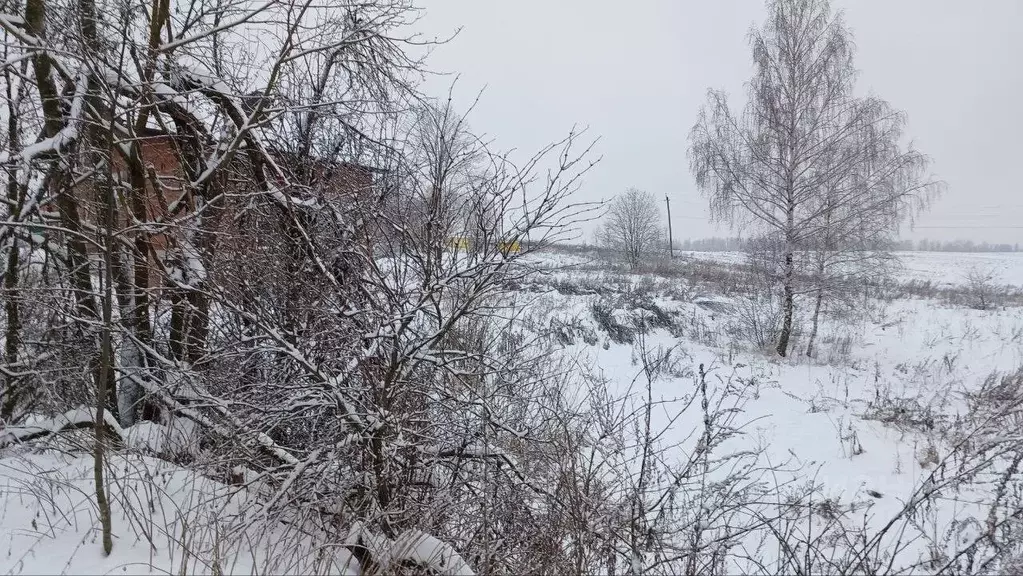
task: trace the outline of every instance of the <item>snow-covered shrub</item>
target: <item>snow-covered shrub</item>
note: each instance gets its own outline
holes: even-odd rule
[[[751,344],[758,348],[767,348],[775,342],[782,324],[782,311],[781,299],[769,289],[751,288],[748,292],[737,295],[733,299],[734,307],[726,328],[729,335],[734,339]]]
[[[642,335],[636,337],[637,374],[632,394],[619,398],[599,375],[588,376],[592,423],[586,434],[585,452],[571,460],[577,480],[569,486],[574,500],[587,505],[578,513],[598,538],[573,540],[573,545],[585,548],[585,542],[596,548],[577,553],[592,564],[581,564],[579,573],[659,573],[726,574],[741,571],[743,551],[762,533],[768,533],[785,509],[770,502],[783,487],[763,482],[772,466],[760,461],[759,449],[738,449],[738,439],[743,436],[743,407],[751,392],[750,381],[734,373],[723,375],[706,374],[702,365],[691,375],[693,385],[672,401],[652,395],[652,383],[675,374],[666,364],[674,363],[674,355],[661,348],[648,348]],[[680,453],[664,433],[664,423],[654,415],[667,411],[675,427],[672,438],[685,437]],[[797,502],[806,495],[802,490],[794,490]],[[680,454],[681,458],[669,458],[670,453]]]
[[[999,282],[999,272],[995,268],[975,266],[968,268],[965,277],[970,299],[970,306],[979,310],[986,310],[1000,306],[1001,295],[1004,289]]]
[[[940,572],[963,574],[1014,573],[1023,558],[1023,444],[1018,432],[1023,420],[1023,367],[1009,374],[990,374],[976,392],[966,394],[969,410],[949,427],[947,433],[954,450],[942,460],[942,476],[978,505],[964,508],[952,524],[944,540],[935,544],[947,551],[941,555]]]
[[[840,334],[830,334],[821,338],[821,344],[827,349],[828,353],[827,358],[829,363],[837,363],[846,362],[851,356],[855,339],[852,334],[847,332]]]
[[[908,429],[923,430],[930,431],[940,424],[944,418],[932,405],[922,403],[917,397],[906,398],[898,397],[889,394],[877,395],[874,400],[869,402],[866,411],[861,415],[865,419],[879,421],[888,425]]]
[[[995,430],[1002,426],[1007,431],[1015,427],[1023,426],[1023,367],[1014,372],[1006,374],[996,373],[989,374],[977,390],[965,393],[970,417],[984,423],[988,431]]]
[[[632,343],[635,335],[635,328],[621,321],[620,316],[615,314],[621,310],[613,306],[614,300],[606,299],[601,299],[591,305],[591,314],[597,325],[601,330],[605,332],[612,341],[619,344]]]
[[[127,447],[135,449],[147,454],[160,457],[173,462],[185,462],[190,461],[199,455],[200,448],[199,443],[201,432],[195,423],[187,419],[171,416],[166,424],[147,421],[139,422],[125,431],[125,443]]]
[[[702,259],[690,259],[682,264],[683,276],[694,289],[729,296],[745,291],[745,280],[746,272],[741,267]]]
[[[577,339],[589,345],[595,345],[598,341],[597,335],[591,325],[578,318],[573,318],[567,321],[563,321],[553,317],[550,322],[550,328],[552,336],[563,345],[571,345],[576,343]]]

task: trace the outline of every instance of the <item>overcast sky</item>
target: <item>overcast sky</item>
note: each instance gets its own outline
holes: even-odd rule
[[[446,35],[461,27],[454,41],[436,48],[428,64],[433,71],[457,73],[456,104],[465,107],[482,88],[482,99],[468,120],[474,129],[492,137],[500,148],[534,149],[565,134],[575,123],[601,138],[598,150],[604,160],[587,179],[580,194],[587,199],[607,199],[630,185],[671,197],[675,239],[730,234],[727,228],[708,223],[706,207],[687,168],[686,139],[709,87],[726,89],[736,109],[744,103],[743,85],[752,72],[746,34],[752,24],[761,24],[766,10],[760,0],[636,0],[628,3],[600,0],[422,0],[426,15],[417,26],[425,35]],[[833,0],[833,7],[843,10],[857,42],[861,92],[870,90],[909,114],[908,133],[918,148],[933,158],[933,172],[948,183],[948,191],[905,237],[962,238],[1023,244],[1023,103],[1023,0]],[[428,91],[443,94],[452,77],[429,79]]]

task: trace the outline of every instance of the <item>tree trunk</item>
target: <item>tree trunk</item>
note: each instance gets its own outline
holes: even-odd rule
[[[5,307],[7,324],[5,338],[4,361],[8,366],[17,363],[21,331],[19,298],[18,291],[19,257],[19,248],[16,239],[12,239],[8,257],[6,273],[4,280],[4,289],[6,297]],[[5,378],[0,415],[4,423],[8,423],[13,417],[18,404],[24,391],[20,389],[21,384],[16,376],[10,376]]]
[[[195,198],[196,212],[198,216],[194,223],[195,228],[191,246],[195,251],[194,255],[203,267],[203,274],[198,277],[191,278],[191,283],[195,289],[189,291],[187,297],[190,311],[188,328],[185,340],[185,354],[187,362],[193,367],[203,359],[206,353],[209,335],[209,322],[210,302],[205,290],[207,279],[205,270],[212,269],[217,237],[215,231],[220,218],[220,201],[211,202],[209,196],[212,187],[206,185]]]
[[[143,353],[130,338],[122,339],[120,355],[122,372],[126,375],[118,389],[119,424],[124,428],[132,426],[137,420],[144,397],[143,388],[134,381],[132,377],[144,377],[137,368],[143,364]],[[121,314],[120,318],[126,330],[141,339],[134,327],[133,316],[134,311],[133,286],[130,276],[131,259],[129,254],[126,262],[123,254],[115,248],[111,254],[113,275],[112,280]]]
[[[177,289],[172,312],[172,335],[171,344],[175,358],[187,361],[192,367],[205,356],[209,331],[209,298],[204,289],[207,278],[189,278],[189,283],[194,289],[182,294]],[[224,176],[207,179],[198,189],[188,189],[193,207],[193,228],[189,234],[190,246],[205,269],[212,269],[218,238],[217,230],[224,210],[224,200],[220,196],[225,186]],[[196,180],[208,169],[202,149],[202,139],[185,115],[171,113],[181,137],[180,141],[181,163],[189,180]],[[253,162],[253,170],[257,170],[258,162]],[[164,2],[165,17],[167,6]]]
[[[97,503],[102,529],[103,554],[108,555],[112,552],[112,525],[110,507],[105,488],[104,476],[104,451],[105,433],[104,410],[109,394],[108,385],[114,382],[115,360],[112,347],[112,310],[114,271],[113,260],[116,201],[112,183],[108,177],[98,174],[95,180],[100,184],[104,197],[104,270],[103,277],[101,353],[96,389],[95,443],[94,462],[94,475]],[[110,143],[109,132],[101,133],[102,128],[96,127],[95,132],[97,142],[91,143],[95,146],[102,146],[103,152],[91,154],[97,158],[97,163],[103,162],[102,156],[108,152]],[[93,15],[89,12],[84,12],[83,19]],[[110,170],[109,158],[107,158],[105,169]]]
[[[17,238],[12,234],[4,280],[5,308],[7,324],[5,338],[4,361],[8,366],[17,363],[21,336],[19,279],[20,267],[20,256]],[[0,415],[4,423],[8,423],[13,416],[24,391],[20,389],[21,383],[17,377],[12,376],[5,378]],[[19,148],[20,133],[17,112],[12,91],[9,71],[5,69],[7,98],[8,102],[8,144],[12,152]],[[19,193],[19,186],[16,171],[12,170],[8,174],[7,199],[13,213],[20,213],[23,203],[23,195]]]
[[[170,356],[175,360],[184,360],[184,349],[187,327],[187,299],[180,289],[175,287],[172,291],[171,298],[171,317],[170,322],[169,345]]]
[[[133,336],[144,344],[151,346],[153,342],[151,321],[149,315],[149,280],[151,269],[149,258],[151,248],[149,235],[143,227],[134,227],[134,249],[131,255],[132,270],[129,301],[130,307],[124,317],[124,323]],[[128,207],[135,221],[144,223],[149,221],[146,205],[147,189],[141,147],[137,140],[130,144],[128,157],[125,158],[131,190]],[[144,394],[141,385],[131,378],[127,378],[121,385],[127,388],[121,394],[132,400],[130,410],[120,418],[122,426],[129,426],[134,423],[139,412]],[[126,346],[132,349],[126,356],[131,362],[125,362],[125,368],[131,371],[133,378],[147,378],[149,373],[147,369],[151,364],[147,353],[132,342],[127,342]]]
[[[784,291],[783,312],[783,323],[777,347],[777,351],[780,356],[786,357],[792,328],[794,304],[794,255],[792,249],[790,248],[786,250],[785,259],[783,286]]]
[[[808,340],[806,352],[806,357],[813,357],[813,352],[814,344],[818,329],[819,321],[819,315],[821,310],[823,297],[823,288],[818,288],[816,293],[814,310],[812,320],[811,331]]]
[[[54,188],[57,195],[57,203],[63,227],[69,231],[67,242],[67,258],[79,312],[85,317],[98,318],[97,307],[94,301],[85,244],[81,237],[81,227],[77,202],[64,185],[65,179],[60,166],[55,164]],[[44,114],[44,133],[51,138],[58,134],[64,123],[58,91],[52,77],[52,65],[49,55],[44,51],[39,51],[33,58],[33,68]],[[41,38],[45,37],[46,15],[46,0],[26,0],[25,17],[25,26],[27,32]]]
[[[102,530],[103,553],[108,556],[112,550],[112,523],[109,502],[106,494],[104,476],[104,457],[105,429],[104,412],[108,395],[107,382],[114,370],[114,361],[111,340],[111,329],[112,267],[110,250],[112,249],[113,195],[112,188],[107,188],[106,220],[105,289],[103,304],[103,325],[101,341],[101,353],[99,373],[96,383],[96,411],[94,432],[95,436],[94,459],[94,478],[97,502]]]

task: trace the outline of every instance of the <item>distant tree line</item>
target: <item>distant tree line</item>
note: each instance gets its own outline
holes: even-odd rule
[[[744,249],[746,243],[746,239],[736,238],[732,238],[710,237],[712,238],[685,239],[681,244],[681,249],[687,251],[713,252],[718,251],[739,251]]]
[[[946,241],[923,239],[916,241],[908,239],[894,241],[893,245],[886,247],[879,246],[876,248],[885,248],[897,251],[968,252],[1020,252],[1020,244],[977,242],[959,239],[951,241]],[[734,237],[711,237],[709,238],[685,239],[680,246],[683,251],[713,252],[722,251],[746,251],[751,240]]]
[[[899,241],[899,250],[907,250],[946,252],[1020,252],[1020,245],[1017,241],[1013,244],[1005,243],[993,243],[983,242],[977,243],[971,240],[961,240],[945,241],[922,239],[915,243],[910,240]]]

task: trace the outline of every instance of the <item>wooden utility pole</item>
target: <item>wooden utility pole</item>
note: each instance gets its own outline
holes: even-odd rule
[[[673,244],[672,229],[670,209],[670,202],[669,198],[666,193],[665,199],[667,210],[668,225],[669,239],[669,252],[670,258],[673,258]]]

